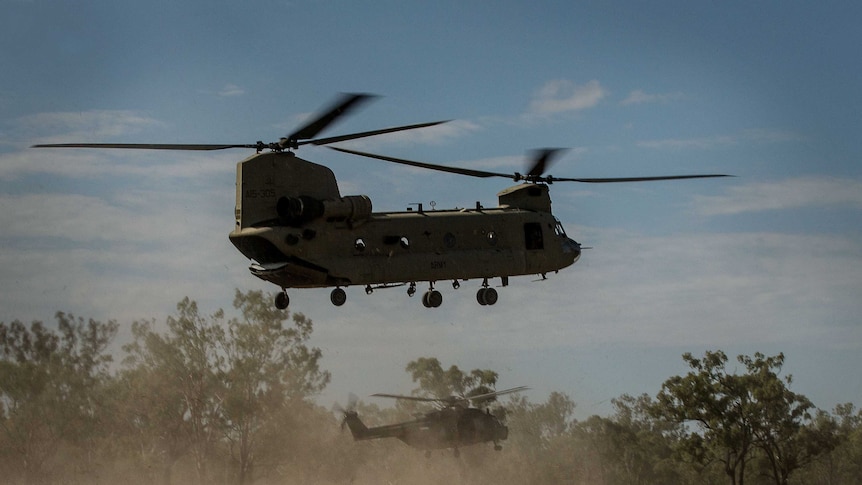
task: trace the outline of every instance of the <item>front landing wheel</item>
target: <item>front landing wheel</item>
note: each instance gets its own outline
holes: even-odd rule
[[[346,302],[347,296],[345,291],[341,288],[336,288],[332,290],[330,297],[332,304],[336,306],[342,306]]]
[[[289,304],[289,297],[286,292],[287,291],[283,291],[275,295],[275,305],[277,309],[282,310],[286,309]]]

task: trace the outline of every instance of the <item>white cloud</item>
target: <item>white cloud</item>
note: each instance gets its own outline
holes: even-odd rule
[[[660,149],[709,149],[718,147],[735,145],[739,142],[737,138],[729,135],[714,135],[716,136],[681,139],[669,139],[642,141],[638,142],[637,146],[645,148]]]
[[[49,143],[80,142],[85,141],[99,142],[107,138],[113,138],[140,132],[144,130],[162,126],[162,122],[133,111],[117,110],[91,110],[80,112],[57,112],[39,113],[22,117],[16,121],[16,131],[21,132],[21,138],[30,140],[32,144]]]
[[[744,213],[812,207],[844,207],[854,209],[862,209],[862,181],[822,176],[812,176],[788,179],[780,181],[731,186],[724,195],[710,196],[694,196],[694,212],[703,215],[730,215]]]
[[[218,96],[223,97],[227,97],[240,96],[245,94],[245,90],[237,85],[228,83],[218,92]]]
[[[660,102],[665,102],[682,99],[686,96],[680,92],[671,93],[651,94],[647,93],[642,90],[634,90],[629,93],[629,96],[619,103],[622,105],[627,105]]]
[[[577,85],[568,80],[560,79],[550,81],[540,88],[533,96],[529,111],[533,114],[550,114],[563,112],[584,110],[596,106],[607,94],[606,89],[596,80],[590,81],[583,85]]]
[[[179,178],[197,179],[211,177],[225,177],[230,179],[237,161],[244,157],[244,153],[236,150],[221,152],[198,152],[151,150],[35,148],[27,148],[22,150],[0,155],[0,180],[13,180],[18,177],[29,174],[62,176],[77,179],[93,179],[101,177],[132,177],[145,180],[175,180]]]
[[[805,141],[805,137],[791,132],[761,129],[751,129],[732,135],[718,135],[689,138],[676,138],[640,141],[636,145],[643,148],[660,149],[708,149],[738,145],[743,142],[764,143],[779,143]]]

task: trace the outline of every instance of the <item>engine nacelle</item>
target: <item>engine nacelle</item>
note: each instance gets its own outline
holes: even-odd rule
[[[336,199],[329,199],[321,201],[308,196],[301,196],[297,197],[285,196],[278,199],[276,209],[281,223],[290,226],[299,226],[312,220],[322,217],[333,220],[358,221],[368,219],[372,212],[372,206],[370,198],[364,195],[343,197]]]
[[[347,196],[334,200],[327,200],[323,201],[324,211],[324,217],[331,219],[341,219],[351,221],[359,221],[369,219],[372,213],[372,203],[370,198],[365,195],[357,195],[353,196]]]

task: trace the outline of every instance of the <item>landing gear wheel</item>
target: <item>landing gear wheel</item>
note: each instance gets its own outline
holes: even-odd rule
[[[439,307],[442,303],[443,298],[441,293],[436,290],[430,290],[423,294],[422,300],[423,304],[426,308],[434,308]]]
[[[347,296],[345,291],[341,288],[336,288],[332,290],[330,297],[332,304],[336,306],[342,306],[346,302]]]
[[[498,300],[498,294],[494,288],[485,288],[482,294],[482,299],[485,305],[494,305]]]
[[[275,295],[275,305],[277,309],[282,310],[286,309],[289,304],[289,298],[285,290]]]
[[[495,289],[491,288],[480,288],[477,292],[477,300],[480,305],[494,305],[498,300],[498,295]]]

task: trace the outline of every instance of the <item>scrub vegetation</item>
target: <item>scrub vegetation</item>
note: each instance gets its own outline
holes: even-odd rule
[[[304,315],[273,309],[271,294],[237,291],[233,304],[238,317],[228,319],[222,310],[205,316],[188,297],[178,303],[176,314],[163,321],[132,322],[132,341],[124,343],[119,359],[110,354],[120,324],[100,322],[57,312],[55,323],[0,322],[0,475],[8,484],[213,484],[374,483],[773,484],[854,484],[862,482],[862,413],[848,402],[827,413],[790,389],[793,377],[780,375],[785,356],[739,356],[733,361],[720,351],[682,357],[691,369],[686,375],[669,377],[655,395],[621,396],[613,400],[613,415],[574,420],[575,401],[563,392],[552,392],[544,402],[534,403],[519,394],[490,405],[494,414],[503,414],[511,431],[502,451],[481,445],[462,449],[459,459],[446,450],[428,456],[395,440],[356,442],[340,426],[341,417],[313,401],[329,382],[331,374],[320,366],[322,351],[309,345],[313,322]],[[442,396],[494,389],[498,375],[494,370],[446,368],[434,357],[419,356],[404,368],[416,384],[416,395]],[[411,401],[385,408],[359,402],[357,410],[368,425],[404,421],[420,410]]]

